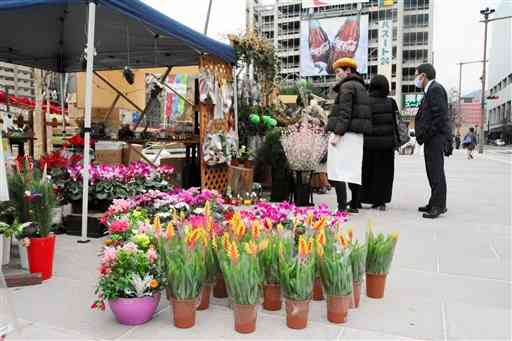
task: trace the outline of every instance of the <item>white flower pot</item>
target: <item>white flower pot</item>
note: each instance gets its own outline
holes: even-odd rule
[[[6,237],[2,235],[0,241],[2,245],[0,246],[2,262],[1,263],[2,265],[6,265],[10,263],[11,242],[11,237],[6,238]]]
[[[24,247],[22,241],[19,241],[18,244],[20,260],[20,264],[22,268],[22,269],[29,270],[28,256],[28,252],[26,247]]]

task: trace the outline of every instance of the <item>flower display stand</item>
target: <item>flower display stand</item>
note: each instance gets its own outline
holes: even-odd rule
[[[313,198],[313,194],[311,184],[311,179],[314,171],[301,171],[293,170],[293,178],[294,182],[293,186],[293,190],[291,194],[291,201],[295,203],[295,205],[300,207],[307,206],[314,206]]]
[[[238,195],[243,196],[247,193],[251,193],[253,185],[254,169],[252,168],[247,168],[239,166],[229,166],[228,175],[228,185],[230,186],[233,196],[237,197]]]
[[[106,234],[107,230],[106,228],[100,221],[102,213],[89,213],[88,216],[88,234],[87,234],[89,238],[101,238]],[[72,214],[64,217],[63,222],[66,233],[67,234],[75,236],[80,236],[81,234],[82,218],[81,214]]]

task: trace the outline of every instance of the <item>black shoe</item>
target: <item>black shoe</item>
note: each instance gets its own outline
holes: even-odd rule
[[[356,208],[357,209],[362,209],[363,208],[362,204],[358,204]],[[348,202],[347,206],[348,204],[348,206],[352,206],[352,202],[350,202],[352,201]]]
[[[387,205],[383,204],[377,207],[379,208],[376,208],[380,211],[386,211],[386,206]]]
[[[442,214],[446,213],[447,211],[447,209],[446,208],[442,209],[435,207],[434,207],[428,212],[423,214],[423,218],[429,219],[433,219],[437,218]]]
[[[356,208],[349,208],[347,211],[350,213],[355,213],[353,214],[359,213],[359,210]]]
[[[427,205],[425,206],[419,207],[418,210],[420,212],[429,212],[431,209],[429,205]]]

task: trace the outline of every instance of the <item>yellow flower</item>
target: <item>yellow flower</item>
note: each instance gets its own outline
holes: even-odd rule
[[[326,221],[325,217],[322,217],[313,225],[313,229],[318,230],[323,229],[325,225]]]
[[[314,220],[313,212],[311,211],[309,211],[307,215],[307,217],[305,223],[306,225],[311,226],[312,226],[313,218]]]
[[[302,234],[299,238],[299,257],[304,258],[309,255],[310,250],[309,249],[308,243]]]
[[[258,252],[258,246],[255,242],[251,240],[252,241],[244,243],[244,248],[246,253],[252,256],[256,256]]]
[[[317,243],[316,250],[318,257],[322,258],[324,255],[324,247],[320,244]]]
[[[212,239],[212,246],[214,250],[217,250],[217,241],[215,237],[213,238]]]
[[[284,228],[282,224],[278,224],[277,227],[277,232],[280,234],[282,234],[284,230]]]
[[[160,231],[161,231],[161,227],[160,216],[157,214],[154,219],[154,223],[153,224],[155,231],[157,234],[157,236]]]
[[[352,226],[349,226],[348,231],[348,237],[349,241],[352,241],[353,239],[353,230]]]
[[[316,236],[316,240],[318,245],[324,246],[326,244],[326,240],[325,231],[323,228]]]
[[[336,237],[341,247],[346,248],[348,245],[348,241],[344,235],[342,234],[344,233],[339,233]]]
[[[167,235],[167,240],[172,240],[175,234],[174,226],[170,223],[167,226],[166,237]]]
[[[258,240],[260,236],[260,233],[261,229],[260,224],[258,221],[254,221],[251,228],[251,235],[253,240]]]
[[[227,251],[228,255],[230,258],[232,263],[235,264],[236,264],[239,258],[239,254],[237,246],[235,242],[234,241],[230,243]]]
[[[399,236],[399,231],[395,231],[390,234],[391,238],[394,238],[392,239],[397,240]]]
[[[222,243],[225,251],[228,252],[229,247],[230,243],[230,238],[228,233],[226,232],[224,232],[222,239]]]
[[[261,241],[258,246],[258,250],[261,251],[265,250],[268,246],[269,244],[269,240],[267,239],[265,239]]]

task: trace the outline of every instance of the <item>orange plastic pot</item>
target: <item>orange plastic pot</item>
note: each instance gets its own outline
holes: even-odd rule
[[[264,294],[263,309],[270,311],[276,311],[281,309],[282,305],[281,292],[281,288],[279,284],[266,284],[264,287]]]
[[[342,323],[346,322],[346,320],[348,313],[349,307],[351,300],[352,294],[345,296],[327,296],[327,315],[329,322],[336,323]]]
[[[178,328],[192,328],[195,324],[196,311],[197,303],[197,299],[185,300],[178,300],[172,297],[172,305],[173,311],[174,325]]]
[[[49,235],[51,236],[40,238],[30,238],[30,244],[27,251],[28,255],[29,268],[31,273],[41,273],[43,281],[52,277],[53,271],[53,264],[56,238],[55,235]]]
[[[292,329],[303,329],[307,326],[309,310],[309,306],[310,300],[300,301],[293,300],[289,299],[286,299],[287,326]]]
[[[211,289],[211,285],[209,284],[205,284],[202,289],[201,295],[200,298],[200,303],[198,307],[197,306],[197,310],[205,310],[209,308],[210,297]]]
[[[234,326],[235,330],[239,333],[246,334],[254,332],[256,328],[257,312],[257,305],[248,305],[234,304],[233,310],[234,312]]]
[[[359,307],[361,292],[362,283],[357,283],[353,282],[353,293],[352,297],[351,304],[350,308],[357,308]]]
[[[324,300],[322,284],[320,279],[319,277],[315,279],[315,281],[313,291],[313,300],[317,301],[321,301]]]
[[[380,274],[366,273],[366,286],[367,296],[371,298],[379,299],[384,297],[385,286],[387,274]]]

